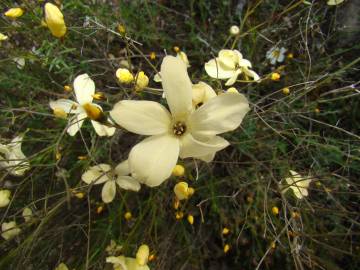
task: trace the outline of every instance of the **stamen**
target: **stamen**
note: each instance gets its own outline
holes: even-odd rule
[[[173,131],[174,135],[179,136],[183,135],[186,131],[186,125],[182,122],[178,122],[173,125]]]

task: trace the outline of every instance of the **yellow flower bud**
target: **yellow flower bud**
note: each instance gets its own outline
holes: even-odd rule
[[[195,192],[195,189],[191,187],[190,188],[189,186],[188,190],[187,194],[188,192],[188,197],[192,196]]]
[[[92,120],[99,121],[103,121],[105,117],[105,116],[101,109],[93,104],[89,103],[87,103],[82,106],[87,114],[88,117]]]
[[[176,198],[175,197],[174,205],[173,205],[175,210],[177,210],[178,209],[180,205],[180,201]]]
[[[124,216],[125,220],[127,220],[127,221],[131,219],[132,217],[131,211],[130,213],[129,211],[125,213]]]
[[[55,5],[51,3],[47,2],[49,3],[46,3],[44,8],[45,14],[45,21],[49,29],[53,36],[60,38],[64,36],[66,34],[67,28],[65,24],[64,17],[62,13],[59,8]]]
[[[156,58],[156,53],[155,52],[151,52],[149,57],[150,57],[151,60],[155,60]]]
[[[148,259],[149,261],[150,262],[155,260],[156,259],[156,255],[155,254],[151,254]]]
[[[271,74],[271,80],[275,81],[279,81],[281,77],[281,75],[279,73],[275,72]]]
[[[141,266],[143,266],[148,262],[149,254],[150,251],[148,245],[143,244],[143,245],[140,246],[136,254],[136,259],[137,263]]]
[[[282,89],[283,94],[285,95],[289,95],[290,91],[291,90],[287,87],[286,87]]]
[[[183,218],[184,214],[183,212],[179,211],[180,212],[176,212],[175,217],[178,221],[179,220]]]
[[[238,26],[234,25],[230,27],[229,31],[231,35],[235,36],[239,34],[240,32],[240,28]]]
[[[278,207],[274,206],[273,208],[272,206],[272,211],[273,215],[278,215],[279,214],[279,210]]]
[[[177,46],[174,46],[173,49],[177,54],[180,50],[181,49]]]
[[[185,171],[185,169],[182,165],[178,164],[174,167],[174,168],[172,172],[172,175],[175,176],[180,177],[184,175]]]
[[[98,214],[102,213],[104,209],[105,208],[101,205],[97,207],[96,212]]]
[[[73,195],[79,199],[83,199],[85,195],[83,192],[78,192]]]
[[[300,214],[296,211],[295,211],[291,213],[292,217],[292,218],[296,219],[300,218]]]
[[[105,100],[106,98],[105,94],[102,92],[98,92],[93,95],[91,96],[96,100]]]
[[[229,244],[225,244],[223,250],[225,254],[229,252],[228,251],[230,250],[230,245]]]
[[[320,109],[319,108],[315,108],[314,112],[315,110],[315,113],[320,113]]]
[[[140,71],[136,77],[136,81],[135,88],[136,91],[140,91],[147,87],[149,83],[149,79],[147,75],[142,71]]]
[[[61,108],[54,108],[53,111],[53,115],[54,113],[55,117],[65,119],[67,118],[67,113]]]
[[[192,226],[194,222],[194,218],[193,215],[189,214],[187,218],[187,220]]]
[[[238,90],[234,87],[229,88],[226,92],[229,93],[235,93],[239,94]]]
[[[8,39],[8,36],[4,35],[5,34],[0,33],[0,41],[4,41]]]
[[[272,242],[271,243],[271,248],[274,249],[276,248],[276,242],[274,241]]]
[[[223,236],[224,235],[228,235],[230,232],[230,230],[226,227],[224,227],[222,231]]]
[[[55,157],[58,162],[60,160],[62,156],[60,152],[56,152]]]
[[[134,77],[128,69],[124,68],[118,68],[116,72],[116,76],[120,82],[125,84],[129,84],[134,81]]]
[[[294,57],[293,53],[288,53],[287,56],[288,59],[293,59]]]
[[[65,92],[71,92],[73,90],[71,86],[67,85],[66,84],[63,88]]]
[[[124,35],[126,33],[126,29],[124,25],[123,24],[119,24],[117,28],[118,32],[122,35]]]
[[[185,182],[180,182],[176,184],[174,188],[174,192],[178,200],[183,200],[187,199],[194,193],[194,189],[190,188],[189,187],[187,183]],[[189,190],[190,189],[190,192]]]
[[[22,8],[11,8],[4,13],[5,17],[14,18],[12,19],[17,18],[23,15],[24,11]]]
[[[88,156],[84,155],[85,156],[79,156],[77,157],[79,161],[80,160],[84,160],[88,159]]]

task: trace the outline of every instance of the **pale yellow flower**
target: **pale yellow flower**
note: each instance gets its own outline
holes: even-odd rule
[[[176,53],[178,54],[177,55],[176,57],[183,61],[186,65],[188,67],[190,67],[190,64],[187,56],[185,52],[181,51],[180,51]]]
[[[308,196],[308,188],[312,180],[312,178],[308,177],[304,177],[292,170],[288,171],[290,172],[291,176],[285,179],[285,180],[288,185],[288,187],[281,192],[285,192],[289,189],[291,189],[296,197],[299,199],[303,199],[304,197]]]
[[[3,207],[7,206],[8,205],[10,201],[11,191],[9,190],[0,190],[0,208]]]
[[[104,203],[108,203],[112,202],[115,197],[116,193],[116,184],[121,188],[126,190],[139,191],[140,189],[140,185],[138,181],[132,177],[128,176],[130,173],[128,161],[126,160],[119,164],[113,169],[107,164],[101,164],[90,167],[81,177],[84,182],[88,184],[92,184],[96,185],[105,183],[102,189],[102,199]]]
[[[248,100],[242,94],[225,93],[210,99],[206,104],[194,109],[192,102],[192,84],[188,75],[186,66],[182,60],[172,56],[165,56],[161,67],[162,84],[171,113],[163,106],[157,102],[147,101],[124,100],[117,103],[110,113],[113,120],[126,129],[137,134],[151,136],[133,147],[129,154],[129,162],[132,175],[142,183],[151,186],[158,186],[169,177],[179,158],[200,158],[205,156],[212,155],[230,145],[226,140],[217,135],[237,128],[246,114],[249,110]]]
[[[0,168],[4,168],[12,175],[16,176],[20,176],[24,175],[26,171],[30,169],[30,165],[26,157],[21,149],[23,139],[23,135],[19,135],[13,139],[10,143],[6,145],[0,144]]]
[[[343,0],[328,0],[327,3],[327,5],[337,5],[345,1]]]
[[[242,54],[237,50],[221,50],[218,55],[218,57],[209,61],[205,65],[205,70],[210,77],[218,79],[227,79],[226,86],[232,85],[236,82],[237,78],[240,74],[244,74],[247,77],[253,78],[253,81],[258,81],[261,79],[257,73],[250,69],[252,66],[249,60],[243,58]]]
[[[121,256],[111,256],[106,258],[106,262],[109,263],[113,264],[113,269],[116,270],[150,270],[149,266],[146,264],[148,260],[149,254],[149,247],[146,245],[141,245],[138,250],[136,258]]]
[[[137,252],[136,255],[136,260],[139,265],[143,266],[147,264],[150,251],[149,248],[146,244],[144,244],[139,247]]]
[[[149,83],[149,79],[147,75],[142,71],[141,71],[137,74],[136,78],[135,89],[136,91],[140,91],[147,87]]]
[[[2,231],[1,235],[5,240],[9,240],[20,234],[21,230],[17,225],[15,221],[10,221],[12,222],[6,222],[2,223],[1,229]]]
[[[55,5],[51,3],[47,2],[49,3],[46,3],[44,8],[45,14],[45,21],[47,26],[51,32],[54,37],[60,38],[64,36],[66,34],[67,28],[65,24],[64,17],[62,13],[59,8]]]
[[[126,84],[129,84],[134,81],[134,77],[130,71],[128,69],[124,68],[118,68],[116,72],[116,77],[118,78],[119,82]]]
[[[91,78],[86,74],[82,74],[75,78],[73,86],[77,102],[67,99],[61,99],[54,101],[50,101],[49,106],[55,111],[59,111],[60,109],[67,114],[75,114],[69,120],[69,124],[67,129],[67,133],[71,136],[74,136],[81,128],[83,123],[86,118],[90,118],[93,126],[96,132],[100,136],[112,136],[115,132],[115,127],[109,127],[98,122],[94,120],[98,117],[102,116],[102,109],[100,105],[93,103],[93,96],[95,93],[95,84]],[[110,125],[112,123],[109,121]]]
[[[8,39],[8,36],[1,33],[0,34],[0,41],[4,41]]]
[[[31,219],[33,215],[33,214],[32,210],[28,207],[24,208],[24,209],[22,213],[22,215],[25,220],[25,222],[29,222]]]
[[[7,10],[4,14],[6,17],[13,18],[17,18],[22,16],[24,12],[24,10],[23,9],[18,7],[19,8],[11,8]]]
[[[26,61],[24,58],[20,57],[14,57],[13,60],[16,64],[17,68],[21,70],[22,69],[25,67]]]

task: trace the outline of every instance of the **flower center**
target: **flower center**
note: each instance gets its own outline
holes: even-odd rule
[[[173,131],[174,135],[178,136],[182,136],[186,131],[186,126],[184,122],[176,122],[173,126]]]
[[[278,50],[274,50],[272,53],[272,57],[275,58],[279,58],[280,54],[280,51]]]

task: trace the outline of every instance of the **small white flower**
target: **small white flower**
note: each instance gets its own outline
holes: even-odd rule
[[[126,190],[139,191],[140,189],[140,185],[138,181],[132,177],[128,176],[130,172],[128,161],[126,160],[115,167],[113,170],[110,165],[106,164],[101,164],[90,167],[82,176],[82,179],[85,183],[90,184],[92,183],[96,185],[105,183],[102,189],[102,198],[103,202],[108,203],[112,202],[115,197],[116,193],[116,184],[121,188]]]
[[[266,56],[267,59],[269,59],[271,64],[274,65],[277,63],[275,62],[283,62],[285,58],[285,52],[288,50],[283,47],[280,48],[275,46],[276,47],[274,47],[267,51]]]
[[[258,81],[261,79],[257,73],[250,69],[252,66],[249,60],[243,58],[242,54],[237,50],[221,50],[218,55],[218,57],[209,61],[205,65],[205,70],[210,77],[218,79],[227,79],[226,86],[232,85],[236,82],[237,78],[240,74],[244,74],[245,76],[253,78],[254,81]]]
[[[297,173],[296,171],[291,170],[289,171],[291,175],[291,176],[285,179],[285,180],[288,185],[288,187],[282,190],[284,191],[281,192],[285,193],[288,189],[291,189],[296,197],[299,199],[303,199],[304,197],[308,196],[308,187],[312,180],[312,178],[308,177],[304,177]]]
[[[0,144],[0,168],[4,168],[12,175],[16,176],[20,176],[24,175],[27,170],[30,169],[30,165],[21,149],[23,139],[23,135],[19,135],[13,139],[10,143],[6,145]]]
[[[70,120],[69,127],[67,128],[67,132],[70,136],[74,136],[80,129],[85,119],[88,118],[88,108],[95,108],[102,111],[102,109],[100,105],[93,103],[93,96],[95,93],[95,84],[91,78],[87,74],[83,74],[76,77],[74,81],[74,89],[77,102],[67,99],[61,99],[54,101],[50,101],[49,106],[55,111],[59,109],[63,111],[67,114],[75,114]],[[100,136],[112,136],[115,132],[115,128],[104,125],[94,120],[90,120],[96,132]]]
[[[114,121],[126,129],[138,135],[151,135],[133,147],[129,154],[129,165],[132,176],[142,183],[152,187],[159,185],[169,177],[179,158],[186,158],[190,157],[199,158],[212,155],[228,146],[229,142],[217,135],[236,129],[242,121],[249,109],[247,98],[241,94],[225,93],[210,99],[203,105],[194,110],[193,103],[192,84],[188,75],[186,66],[182,60],[172,56],[166,56],[161,66],[162,85],[165,93],[170,112],[163,106],[157,102],[149,101],[124,100],[117,103],[110,114]]]
[[[0,190],[0,208],[3,207],[7,206],[9,204],[10,200],[11,193],[10,190]]]
[[[2,223],[1,229],[2,231],[1,235],[5,240],[9,240],[20,234],[21,230],[21,229],[17,227],[17,225],[15,221],[10,221],[12,222],[6,222]]]

